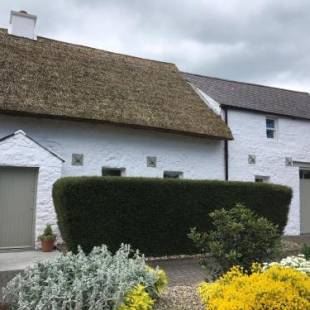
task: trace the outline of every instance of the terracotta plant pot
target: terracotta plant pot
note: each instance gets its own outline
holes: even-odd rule
[[[43,240],[41,241],[42,251],[45,252],[52,252],[54,249],[55,245],[55,241],[53,240]]]

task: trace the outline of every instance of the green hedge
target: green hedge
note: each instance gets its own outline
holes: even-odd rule
[[[113,250],[119,248],[120,242],[128,243],[148,255],[165,255],[193,253],[195,249],[187,237],[190,227],[196,226],[199,231],[207,231],[211,226],[208,213],[216,208],[229,208],[239,201],[279,225],[280,230],[283,231],[287,221],[288,210],[292,195],[291,188],[278,185],[255,183],[214,181],[177,180],[119,177],[67,177],[59,180],[54,184],[53,197],[58,219],[58,224],[63,238],[70,250],[75,251],[80,244],[87,253],[96,245],[106,244]]]

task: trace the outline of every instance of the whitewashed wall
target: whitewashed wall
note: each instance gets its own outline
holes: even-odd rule
[[[163,170],[183,171],[184,178],[203,179],[224,179],[224,167],[223,142],[219,141],[156,132],[108,125],[55,120],[39,119],[0,115],[0,138],[21,129],[34,139],[60,156],[65,160],[62,174],[66,176],[89,175],[101,175],[102,166],[115,167],[126,167],[126,176],[163,177]],[[72,153],[79,153],[84,154],[84,166],[71,166]],[[146,156],[157,156],[157,168],[151,168],[146,166]]]
[[[163,170],[182,171],[184,178],[201,179],[224,179],[224,165],[223,142],[219,141],[148,131],[108,125],[56,120],[39,119],[4,115],[0,115],[0,138],[21,129],[29,136],[58,155],[65,160],[60,171],[55,166],[55,171],[47,170],[50,177],[43,173],[39,176],[40,188],[43,192],[38,193],[38,197],[36,229],[37,233],[42,231],[43,220],[50,223],[55,221],[52,203],[51,193],[52,183],[56,180],[55,176],[101,175],[102,166],[111,167],[122,167],[126,168],[125,176],[163,177]],[[24,156],[20,148],[16,148],[9,151],[17,154],[13,156],[15,165],[26,166],[33,165],[33,161]],[[84,166],[71,166],[72,153],[84,154]],[[157,156],[157,168],[147,167],[146,156]],[[47,164],[50,157],[47,157]],[[41,165],[42,159],[40,154]]]
[[[285,161],[285,157],[292,157],[294,161],[310,162],[310,122],[281,117],[277,118],[278,127],[277,139],[266,139],[266,133],[265,120],[267,115],[256,113],[237,110],[229,110],[228,115],[228,122],[234,136],[234,141],[229,142],[229,176],[230,180],[254,181],[255,175],[262,176],[269,176],[271,182],[290,186],[293,190],[294,194],[289,214],[289,220],[286,228],[285,233],[295,235],[300,233],[300,209],[299,186],[299,167],[294,167],[286,166]],[[252,165],[248,164],[248,154],[256,155],[256,164]]]
[[[37,193],[36,192],[35,222],[34,241],[36,241],[38,236],[42,233],[47,223],[54,224],[54,228],[56,229],[56,216],[54,211],[51,193],[53,183],[61,176],[62,160],[53,155],[30,139],[22,132],[18,131],[12,136],[0,142],[0,166],[31,167],[38,168]]]
[[[180,171],[184,172],[184,178],[201,179],[224,179],[223,142],[143,130],[116,127],[109,125],[95,124],[67,121],[40,119],[0,115],[0,138],[20,129],[24,130],[27,134],[65,159],[61,171],[62,176],[77,175],[100,175],[102,166],[113,167],[126,167],[126,176],[162,177],[164,170]],[[265,121],[266,115],[252,112],[229,110],[228,114],[229,124],[234,136],[234,141],[229,142],[229,180],[254,181],[254,176],[270,176],[270,182],[287,185],[293,188],[294,195],[289,214],[289,220],[286,230],[286,234],[300,234],[299,172],[299,167],[290,167],[285,165],[285,157],[292,157],[294,161],[310,162],[310,141],[308,133],[310,132],[310,122],[282,117],[278,118],[278,131],[276,140],[267,139],[265,132]],[[71,166],[71,160],[72,153],[84,153],[84,166]],[[146,163],[146,156],[157,156],[157,168],[147,168]],[[256,165],[248,164],[248,154],[256,155]],[[47,196],[45,200],[50,201],[51,197]]]

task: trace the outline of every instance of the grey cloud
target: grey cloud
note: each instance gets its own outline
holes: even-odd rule
[[[238,0],[220,0],[216,1],[198,0],[185,1],[175,0],[94,0],[90,1],[74,0],[55,0],[51,2],[35,0],[4,0],[0,5],[0,25],[6,26],[10,9],[25,9],[39,16],[38,30],[40,34],[62,40],[89,45],[96,47],[139,56],[172,62],[176,63],[180,69],[191,72],[253,82],[264,83],[310,91],[310,42],[309,38],[310,18],[310,2],[306,0],[287,1],[273,0],[258,0],[254,1]]]

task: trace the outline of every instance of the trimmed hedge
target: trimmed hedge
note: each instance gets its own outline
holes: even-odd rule
[[[148,255],[166,255],[194,253],[195,249],[191,240],[187,237],[190,227],[196,226],[199,231],[208,231],[211,227],[211,223],[208,213],[217,208],[231,208],[238,202],[242,203],[266,218],[277,224],[282,232],[286,224],[289,207],[293,191],[287,187],[278,185],[258,183],[199,180],[178,180],[119,177],[68,177],[58,180],[53,186],[53,198],[61,234],[69,249],[76,252],[79,244],[87,252],[91,251],[92,247],[106,243],[112,251],[118,249],[121,242],[128,243]]]

